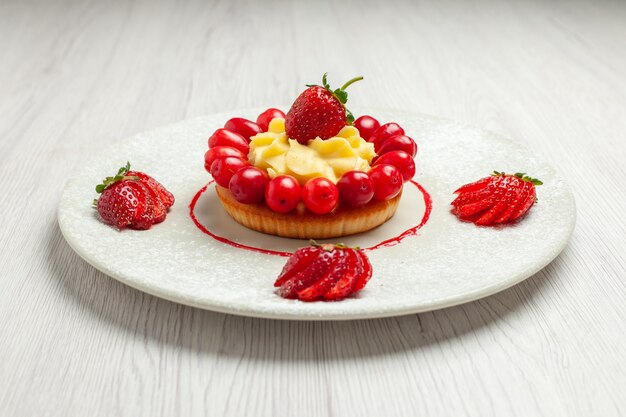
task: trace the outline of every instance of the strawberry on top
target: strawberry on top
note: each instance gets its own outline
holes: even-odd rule
[[[309,140],[317,138],[326,139],[333,137],[345,126],[353,123],[354,117],[345,106],[348,96],[346,88],[355,82],[362,80],[361,76],[351,79],[338,89],[332,90],[327,81],[327,74],[323,74],[322,86],[311,85],[298,96],[285,118],[285,124],[287,136],[292,139],[296,139],[300,144],[307,144]]]

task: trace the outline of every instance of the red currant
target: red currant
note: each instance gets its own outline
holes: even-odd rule
[[[270,108],[259,114],[259,115],[256,121],[257,124],[264,133],[268,130],[270,122],[275,118],[285,118],[285,113],[278,109],[274,108]]]
[[[247,157],[240,151],[236,149],[231,147],[221,146],[216,146],[209,149],[205,154],[205,163],[204,165],[206,170],[210,173],[212,163],[216,160],[228,156],[232,156],[237,157],[243,160],[247,160]]]
[[[409,181],[415,174],[416,169],[414,160],[409,154],[403,151],[399,150],[395,150],[384,154],[377,158],[375,162],[374,161],[374,166],[381,164],[385,164],[392,165],[398,169],[402,175],[404,182]]]
[[[234,198],[241,203],[248,204],[259,203],[263,201],[265,193],[265,191],[269,181],[269,176],[265,171],[252,166],[248,166],[240,169],[232,176],[229,182],[229,188]]]
[[[366,172],[355,170],[346,173],[341,177],[337,184],[341,202],[348,207],[357,207],[365,205],[373,198],[374,192],[373,183]]]
[[[372,134],[368,140],[368,142],[374,143],[375,147],[375,150],[378,154],[378,151],[383,143],[384,142],[391,137],[397,135],[402,135],[405,133],[402,127],[400,127],[397,123],[387,123],[381,126]]]
[[[208,141],[209,148],[212,148],[216,146],[228,146],[237,149],[246,155],[249,153],[249,146],[248,142],[244,137],[239,134],[229,130],[222,128],[215,131],[211,136]]]
[[[225,129],[230,130],[243,136],[245,140],[249,142],[251,137],[261,132],[261,128],[255,123],[244,118],[235,117],[237,118],[232,118],[227,121],[224,126]]]
[[[408,153],[413,157],[415,157],[417,150],[417,145],[413,139],[407,136],[403,135],[395,135],[386,140],[380,147],[377,153],[380,155],[396,150],[400,150]]]
[[[375,131],[380,127],[380,123],[376,119],[372,117],[367,115],[363,115],[356,119],[353,124],[359,131],[360,135],[363,139],[368,140]]]
[[[305,183],[302,189],[302,199],[307,209],[317,214],[325,214],[330,212],[337,206],[339,197],[336,185],[331,181],[323,177],[318,177],[309,180]]]
[[[374,185],[374,199],[379,201],[388,200],[396,196],[401,191],[403,183],[402,175],[398,169],[392,165],[382,164],[372,167],[368,173]]]
[[[296,208],[301,199],[301,188],[298,182],[294,177],[287,175],[282,175],[276,177],[270,181],[265,191],[265,199],[266,203],[271,210],[280,213],[286,213],[291,211]]]
[[[217,159],[212,163],[210,171],[216,183],[223,187],[227,188],[229,187],[229,183],[233,175],[240,169],[249,165],[249,164],[240,158],[233,156],[226,156],[226,157]]]

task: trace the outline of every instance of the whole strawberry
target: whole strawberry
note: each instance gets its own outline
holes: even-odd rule
[[[308,88],[297,97],[285,118],[285,128],[288,137],[306,145],[308,141],[316,138],[327,139],[333,137],[347,124],[352,124],[354,120],[353,114],[345,107],[348,96],[346,88],[355,82],[363,79],[363,77],[356,77],[348,81],[340,88],[332,90],[327,81],[327,74],[323,74],[322,86],[314,85],[307,85]]]
[[[372,276],[372,267],[363,251],[356,248],[350,248],[343,245],[327,244],[319,245],[312,241],[311,246],[298,249],[289,259],[274,285],[275,287],[279,287],[278,294],[285,298],[294,298],[304,301],[327,300],[340,300],[362,289]]]
[[[495,171],[492,175],[461,187],[454,192],[458,195],[452,203],[453,211],[460,219],[473,222],[478,225],[492,225],[513,222],[526,214],[536,201],[535,187],[544,184],[539,180],[528,176],[524,173],[518,173],[511,175]]]
[[[129,162],[124,167],[120,168],[115,176],[105,178],[102,184],[96,185],[96,191],[102,195],[94,201],[94,205],[103,221],[118,228],[148,229],[153,224],[163,221],[169,208],[174,202],[174,196],[168,191],[156,180],[143,172],[131,171]]]

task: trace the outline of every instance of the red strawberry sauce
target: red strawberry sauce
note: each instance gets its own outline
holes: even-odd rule
[[[189,214],[195,225],[204,233],[210,236],[216,240],[234,247],[270,255],[274,255],[288,257],[293,254],[288,252],[269,250],[242,244],[232,241],[224,237],[214,234],[198,221],[194,213],[197,202],[201,196],[214,181],[211,181],[195,194],[189,205]],[[399,244],[404,238],[416,235],[419,229],[425,225],[429,218],[432,210],[432,199],[426,190],[417,182],[411,180],[410,183],[414,185],[423,195],[425,206],[425,211],[420,223],[406,230],[398,235],[378,243],[362,250],[369,251],[385,247],[389,247]]]

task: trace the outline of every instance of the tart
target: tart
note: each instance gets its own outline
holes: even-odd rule
[[[379,226],[393,217],[401,199],[403,182],[409,181],[415,172],[414,157],[418,147],[397,123],[387,123],[382,125],[371,116],[362,116],[355,120],[345,106],[347,98],[346,87],[363,77],[354,78],[338,89],[331,89],[324,74],[321,86],[310,86],[300,94],[287,114],[277,109],[269,109],[259,115],[256,122],[240,118],[230,119],[209,138],[209,149],[205,155],[205,167],[217,183],[216,192],[224,209],[235,221],[252,230],[288,238],[313,239],[334,238],[364,232]]]

